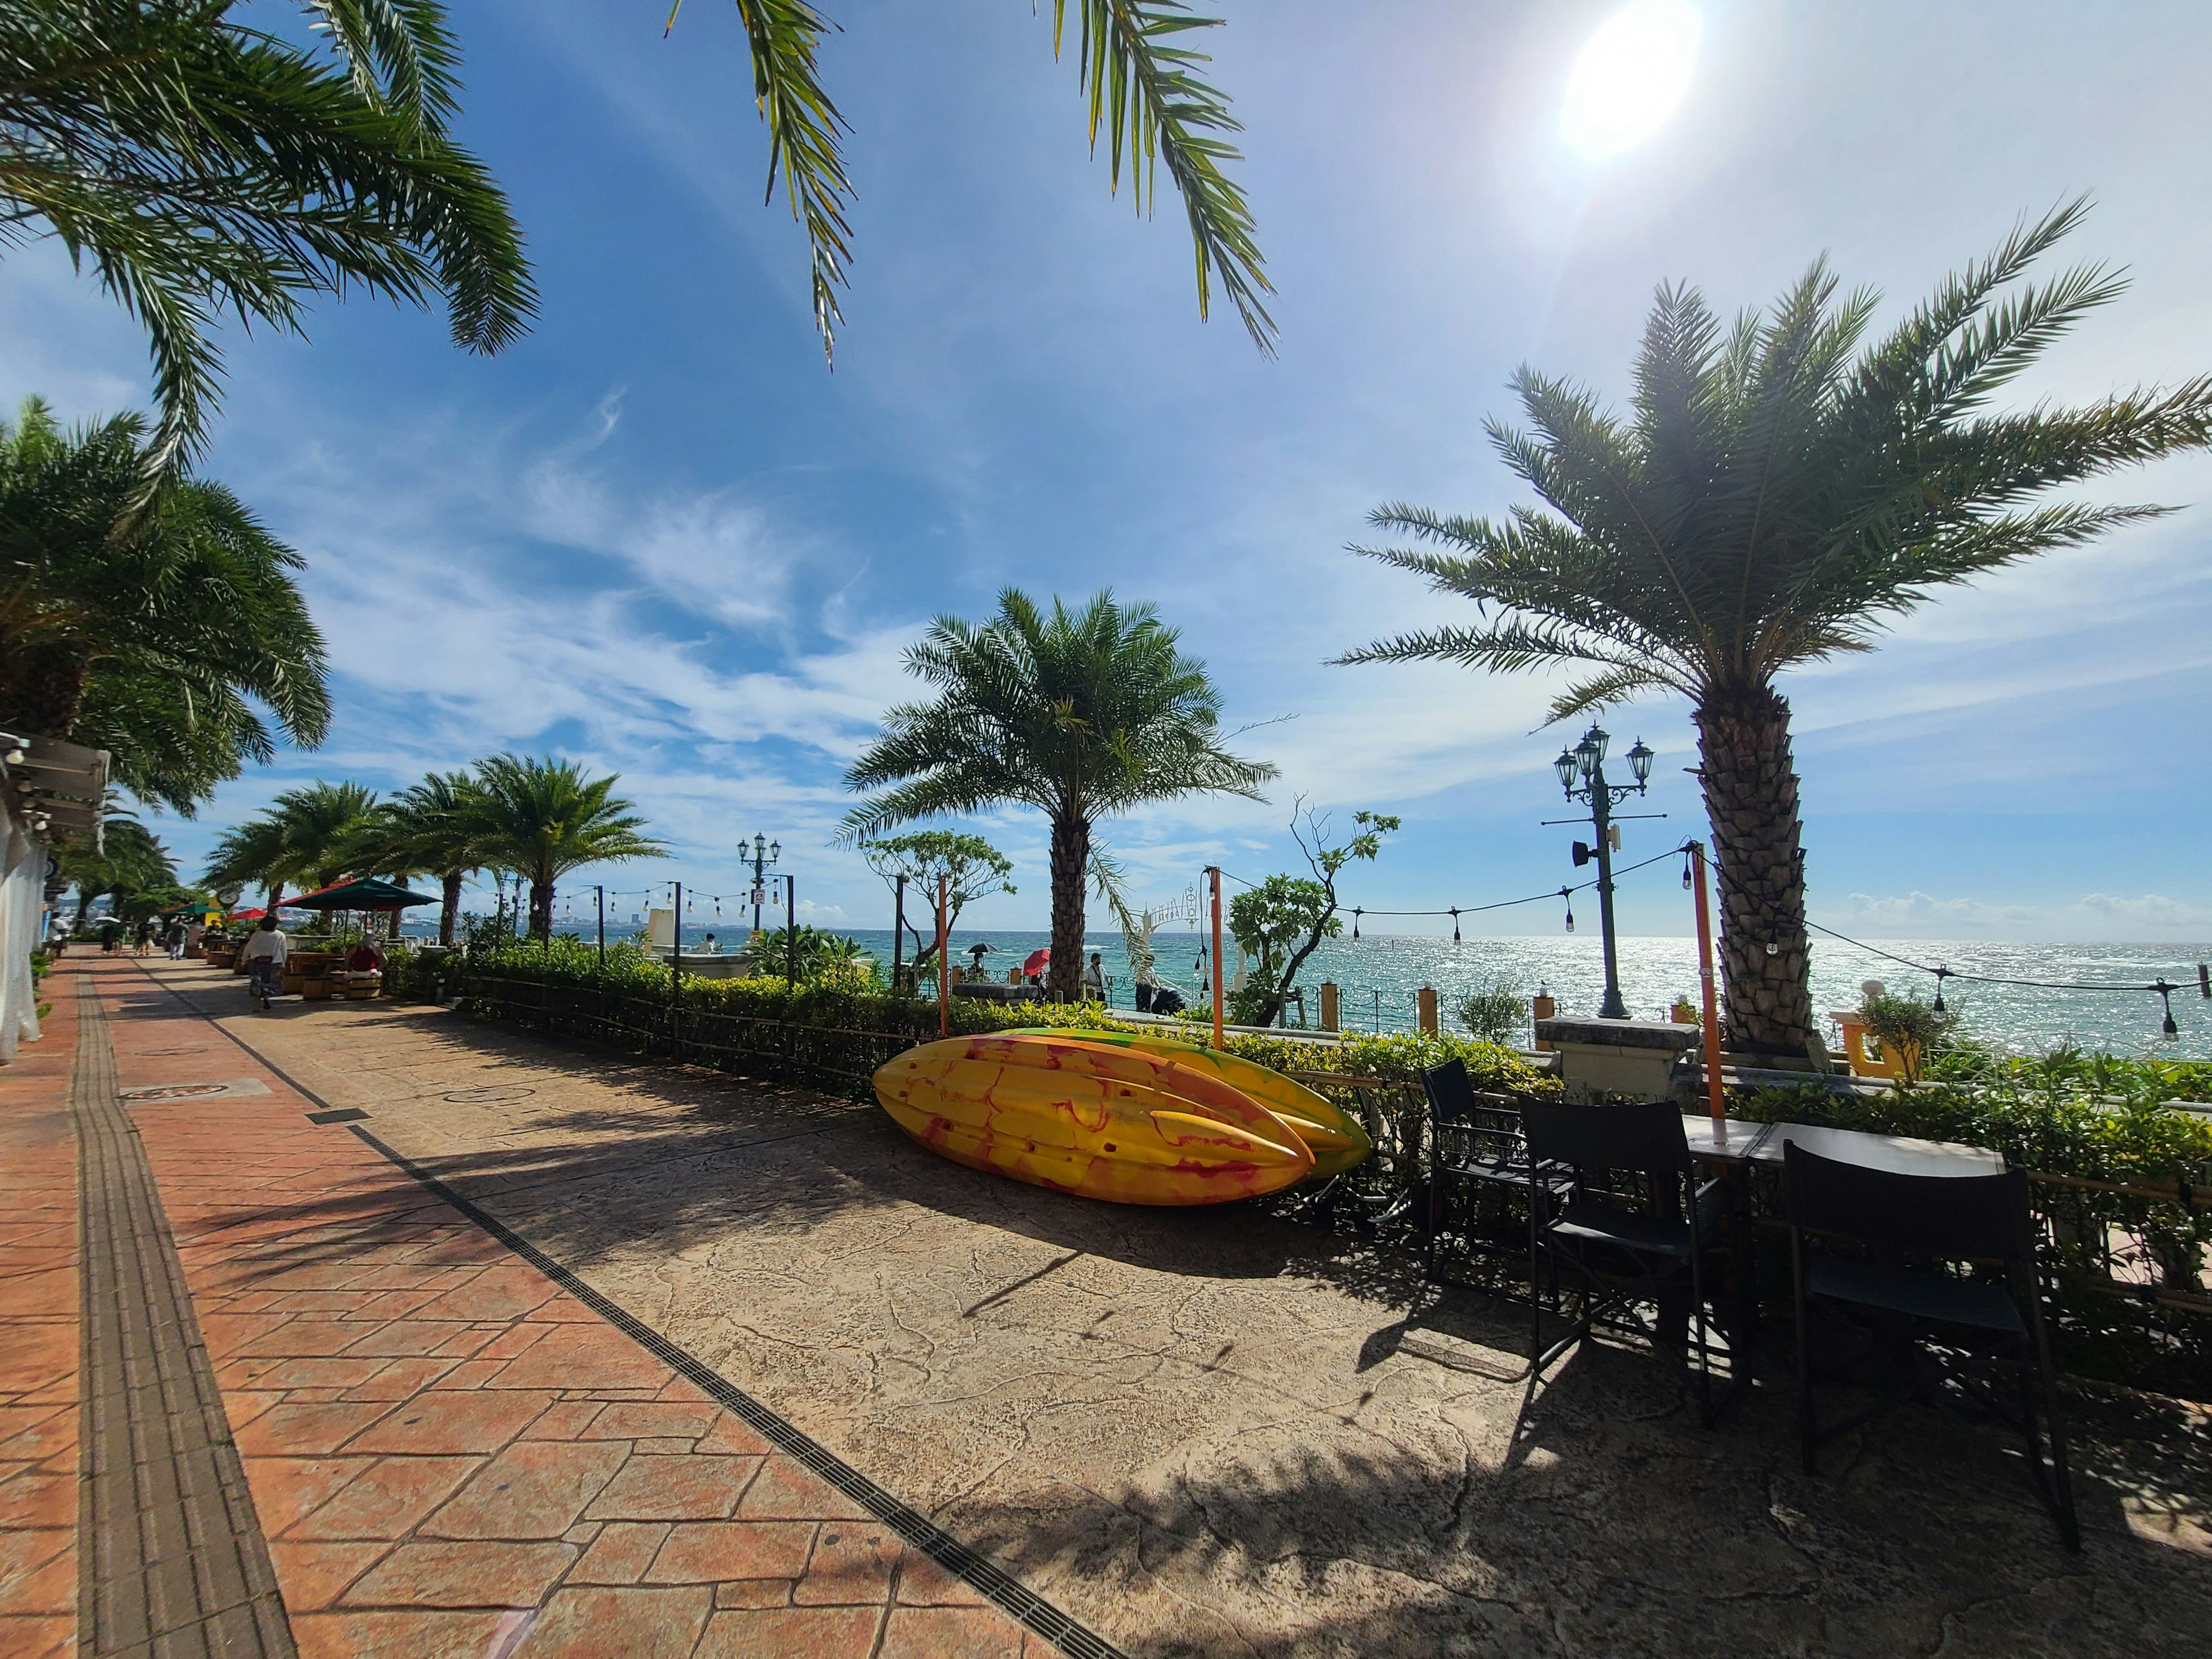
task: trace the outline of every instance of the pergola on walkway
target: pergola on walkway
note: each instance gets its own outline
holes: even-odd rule
[[[257,1017],[234,980],[197,965],[71,957],[48,983],[57,1022],[0,1087],[0,1653],[134,1651],[159,1630],[181,1651],[376,1654],[1100,1653],[2197,1654],[2212,1622],[2211,1431],[2192,1409],[2083,1402],[2076,1415],[2087,1551],[2066,1556],[2000,1438],[1943,1413],[1908,1412],[1802,1476],[1784,1376],[1709,1433],[1649,1355],[1609,1346],[1579,1352],[1528,1402],[1515,1314],[1423,1286],[1406,1264],[1243,1212],[1165,1213],[1087,1204],[958,1169],[915,1149],[873,1108],[558,1048],[420,1006],[286,1004]]]

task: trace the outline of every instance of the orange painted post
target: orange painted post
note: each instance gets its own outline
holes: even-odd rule
[[[1219,868],[1209,866],[1208,872],[1211,885],[1213,1042],[1216,1051],[1224,1049],[1224,981],[1222,952],[1221,874]]]
[[[949,878],[941,875],[937,908],[937,939],[939,965],[939,980],[940,1024],[940,1036],[949,1036],[950,977],[949,973],[949,942],[947,921],[949,898]]]
[[[1721,1072],[1721,1049],[1717,1016],[1717,1005],[1705,848],[1703,843],[1692,842],[1690,846],[1695,879],[1695,908],[1699,945],[1699,968],[1703,1006],[1703,1042],[1710,1116],[1717,1122],[1725,1119],[1726,1112]]]

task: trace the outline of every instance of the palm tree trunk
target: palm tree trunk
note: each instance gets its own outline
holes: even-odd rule
[[[1814,1028],[1809,988],[1798,782],[1793,766],[1787,701],[1766,684],[1709,691],[1697,710],[1705,799],[1715,838],[1722,918],[1721,963],[1726,1003],[1725,1031],[1730,1049],[1800,1062],[1824,1050]]]
[[[441,879],[443,901],[439,937],[439,945],[447,947],[453,945],[465,872],[453,871],[444,874]]]
[[[1087,819],[1073,811],[1064,811],[1053,817],[1050,842],[1050,872],[1052,889],[1052,927],[1051,956],[1046,977],[1047,996],[1054,1002],[1073,1002],[1079,1000],[1085,936],[1085,892],[1090,862],[1091,826]]]

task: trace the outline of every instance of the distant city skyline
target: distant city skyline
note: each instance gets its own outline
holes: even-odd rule
[[[855,264],[834,374],[811,331],[801,246],[781,199],[761,205],[766,158],[734,15],[690,7],[671,41],[645,12],[568,0],[491,0],[463,14],[465,137],[512,192],[544,300],[535,334],[496,361],[454,352],[438,318],[358,301],[315,307],[311,341],[228,337],[229,388],[206,465],[310,560],[304,585],[333,650],[337,717],[326,747],[248,772],[193,821],[140,812],[194,874],[219,831],[302,780],[349,777],[386,791],[496,750],[560,753],[615,772],[677,856],[606,872],[609,885],[744,892],[735,842],[777,836],[806,921],[886,928],[890,896],[836,836],[842,768],[911,686],[899,655],[939,611],[980,617],[1000,588],[1153,600],[1217,677],[1239,749],[1282,768],[1269,804],[1200,800],[1101,826],[1142,899],[1179,892],[1210,861],[1253,878],[1299,865],[1285,828],[1295,801],[1401,814],[1407,825],[1346,890],[1369,909],[1472,908],[1578,882],[1551,758],[1582,726],[1539,729],[1553,682],[1427,668],[1324,666],[1348,645],[1446,617],[1445,601],[1342,551],[1383,500],[1491,514],[1526,498],[1481,434],[1520,362],[1581,379],[1617,406],[1654,285],[1691,281],[1723,313],[1763,304],[1825,251],[1845,283],[1879,287],[1887,319],[2030,215],[2087,190],[2099,205],[2057,259],[2126,266],[2133,290],[2079,328],[2008,402],[2073,398],[2212,371],[2201,88],[2212,18],[2183,5],[2012,7],[2002,31],[1969,9],[1702,4],[1681,100],[1640,141],[1595,158],[1562,126],[1579,51],[1614,7],[1414,4],[1358,15],[1302,0],[1226,5],[1205,44],[1235,105],[1282,339],[1268,361],[1225,310],[1198,320],[1180,202],[1137,222],[1088,150],[1073,73],[1030,7],[841,8],[823,64],[853,132]],[[2100,497],[2175,504],[2171,516],[1940,598],[1872,653],[1790,677],[1814,920],[1862,939],[2212,939],[2201,712],[2212,686],[2212,460],[2124,474]],[[0,283],[0,394],[42,393],[72,420],[146,404],[143,337],[52,244],[10,250]],[[1705,836],[1687,710],[1657,698],[1602,716],[1620,749],[1641,736],[1660,756],[1623,864]],[[976,823],[1016,860],[1018,895],[975,906],[975,927],[1042,929],[1048,892],[1042,820],[1016,812]],[[1625,934],[1686,933],[1686,896],[1665,864],[1622,885]],[[1485,934],[1558,933],[1557,905],[1490,913]]]

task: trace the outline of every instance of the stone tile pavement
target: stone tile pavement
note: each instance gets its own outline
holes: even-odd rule
[[[258,1082],[265,1092],[141,1102],[131,1108],[300,1653],[306,1656],[882,1655],[1048,1653],[1052,1649],[506,1246],[338,1124],[309,1121],[314,1104],[127,962],[94,959],[122,1090],[215,1078]],[[67,1017],[0,1079],[0,1146],[12,1201],[0,1237],[0,1308],[8,1322],[0,1364],[0,1653],[69,1652],[75,1624],[76,1373],[73,1144],[58,1085]]]
[[[76,1145],[66,1097],[76,1033],[73,1000],[63,998],[54,1007],[40,1042],[22,1047],[15,1063],[0,1070],[0,1654],[20,1659],[74,1652],[78,1590],[75,1545],[78,1492],[78,1276]]]

